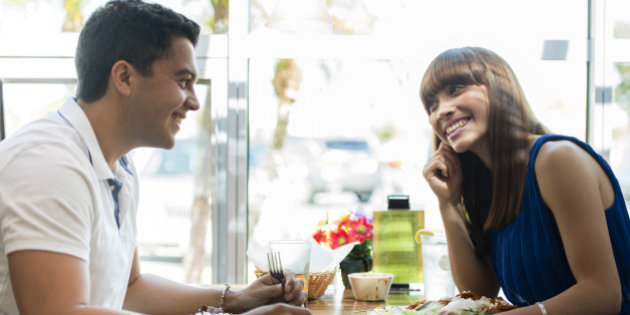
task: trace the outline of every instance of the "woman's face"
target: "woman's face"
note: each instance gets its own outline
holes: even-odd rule
[[[488,130],[489,102],[487,88],[483,85],[451,85],[444,88],[437,94],[434,101],[429,107],[429,118],[434,131],[441,140],[449,145],[458,153],[469,151],[473,152],[480,156],[484,156],[488,154],[487,143],[486,139]]]

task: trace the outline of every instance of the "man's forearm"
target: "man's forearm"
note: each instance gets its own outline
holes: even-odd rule
[[[153,314],[157,315],[162,314],[182,314],[186,315],[194,313],[203,305],[219,306],[222,290],[195,287],[178,283],[157,276],[144,274],[139,276],[131,282],[127,290],[124,303],[124,309],[147,314]]]

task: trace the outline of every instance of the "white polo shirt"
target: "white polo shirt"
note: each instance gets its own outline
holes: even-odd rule
[[[136,215],[138,195],[138,184],[133,165],[129,159],[128,170],[117,162],[114,172],[108,167],[91,126],[83,111],[73,99],[68,99],[58,111],[51,112],[42,118],[29,124],[10,137],[0,142],[0,314],[19,314],[10,282],[7,258],[8,253],[23,250],[46,250],[71,255],[86,261],[89,267],[90,305],[121,309],[125,296],[136,243]],[[115,177],[124,184],[118,196],[120,229],[117,226],[114,213],[115,205],[107,179]]]

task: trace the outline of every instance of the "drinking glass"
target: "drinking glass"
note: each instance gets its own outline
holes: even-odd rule
[[[421,239],[423,279],[424,283],[424,298],[428,300],[438,300],[444,297],[452,297],[455,293],[455,287],[451,272],[446,239],[445,235],[441,234],[434,235],[422,235]]]
[[[272,252],[279,252],[282,266],[285,271],[292,271],[296,277],[302,279],[304,283],[303,291],[308,293],[310,259],[311,244],[308,241],[292,240],[277,240],[269,242],[269,250]]]

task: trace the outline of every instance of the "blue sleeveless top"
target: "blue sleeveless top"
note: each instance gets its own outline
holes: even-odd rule
[[[573,137],[557,135],[543,135],[536,142],[530,152],[522,204],[520,212],[515,220],[506,226],[491,232],[491,254],[496,275],[505,295],[512,303],[524,306],[548,299],[564,291],[576,283],[568,263],[559,231],[552,213],[541,197],[535,174],[535,160],[540,148],[546,141],[561,140],[570,140],[592,155],[599,163],[608,176],[613,187],[615,198],[614,204],[605,211],[606,219],[622,290],[622,306],[620,314],[630,314],[630,219],[619,184],[608,163],[587,144]]]

